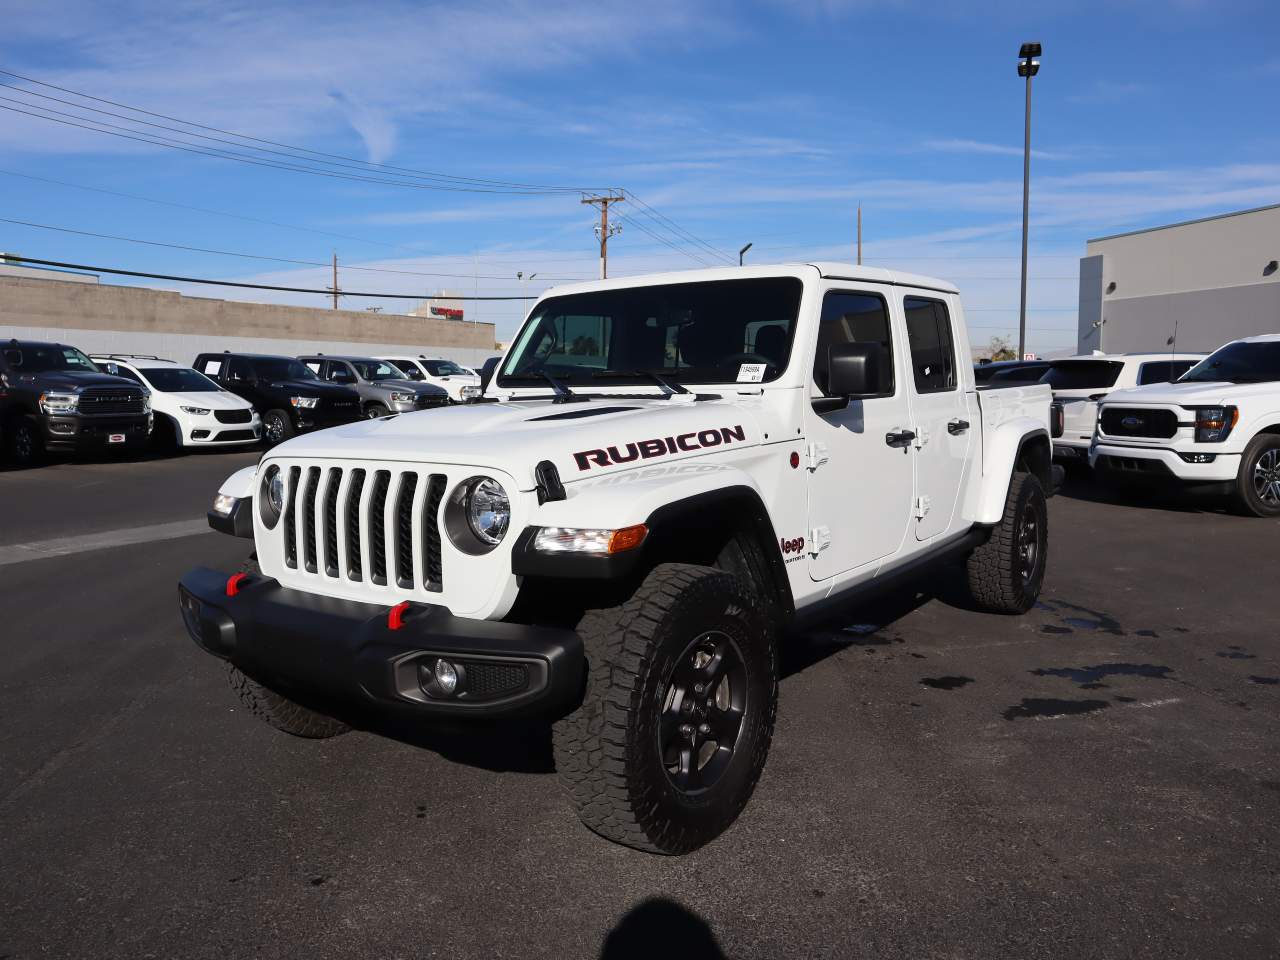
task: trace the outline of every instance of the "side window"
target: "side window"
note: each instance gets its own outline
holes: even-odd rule
[[[884,396],[891,396],[895,391],[892,336],[887,303],[880,295],[833,291],[824,296],[814,364],[814,380],[820,390],[827,393],[830,346],[838,344],[861,342],[879,343],[884,349],[884,361],[880,370],[879,393]]]
[[[1178,360],[1176,361],[1153,361],[1142,364],[1137,381],[1139,385],[1172,382],[1178,378],[1194,365],[1194,361]]]
[[[904,310],[911,353],[913,375],[917,392],[922,394],[954,390],[957,384],[954,343],[947,306],[941,301],[907,296],[904,300]]]
[[[250,378],[250,374],[248,362],[241,358],[233,358],[227,362],[227,369],[225,379],[233,381],[246,381]]]

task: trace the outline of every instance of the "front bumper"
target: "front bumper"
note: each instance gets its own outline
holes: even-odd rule
[[[1174,449],[1105,442],[1099,441],[1090,449],[1089,463],[1097,470],[1119,473],[1139,479],[1174,480],[1186,483],[1215,483],[1235,481],[1241,460],[1239,453],[1220,453],[1203,449],[1204,445],[1188,454],[1213,454],[1214,460],[1209,463],[1189,463]]]
[[[41,418],[46,450],[68,453],[118,449],[136,449],[148,444],[152,421],[150,415],[110,416],[49,415]]]
[[[285,588],[271,578],[253,577],[241,582],[234,596],[228,596],[228,574],[199,567],[183,576],[179,584],[179,605],[187,631],[198,646],[264,681],[318,695],[340,698],[390,712],[435,716],[500,717],[536,714],[560,716],[572,709],[581,695],[586,670],[581,638],[573,631],[454,617],[443,607],[412,603],[399,629],[391,629],[386,606],[342,600]],[[434,697],[426,680],[440,657],[453,664],[462,678],[456,695],[447,699]]]

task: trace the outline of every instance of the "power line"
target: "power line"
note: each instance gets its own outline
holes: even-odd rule
[[[733,263],[733,258],[724,252],[703,241],[643,201],[630,190],[623,190],[624,194],[637,204],[639,211],[660,226],[666,225],[665,229],[704,249],[712,255],[725,260],[729,263]]]
[[[621,214],[615,214],[618,220],[637,229],[682,255],[693,259],[704,266],[712,266],[703,257],[695,253],[680,249],[677,245],[650,230],[643,224]]]
[[[0,74],[85,99],[106,104],[137,113],[236,138],[283,148],[290,151],[333,160],[348,161],[366,167],[392,171],[416,177],[533,191],[574,193],[599,188],[522,183],[514,181],[466,177],[366,161],[338,154],[333,154],[240,133],[179,118],[63,87],[0,68]],[[31,95],[56,100],[83,109],[92,110],[114,116],[118,115],[7,84],[2,85]],[[133,122],[141,123],[146,122],[125,117]]]
[[[240,288],[322,295],[331,298],[332,291],[325,289],[305,288],[220,280],[154,273],[39,259],[9,254],[5,254],[5,260],[51,267],[142,278]],[[355,297],[396,299],[427,299],[421,293],[409,294],[397,294],[374,292],[343,291],[342,296]],[[451,295],[446,299],[466,301],[517,301],[537,300],[537,296],[455,296]]]
[[[274,256],[253,254],[165,242],[147,240],[117,235],[99,233],[9,218],[0,218],[0,223],[5,223],[75,235],[171,249],[295,265],[329,267],[330,263]],[[411,271],[389,268],[349,266],[344,269],[361,271],[436,278],[465,279],[510,280],[510,276]],[[577,277],[548,277],[547,280],[572,281],[586,279]]]

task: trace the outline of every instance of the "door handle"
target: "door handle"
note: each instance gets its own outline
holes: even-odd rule
[[[885,433],[885,441],[888,446],[898,448],[904,448],[910,445],[916,436],[914,431],[907,429],[892,431]]]
[[[967,420],[961,419],[954,419],[949,421],[947,427],[949,434],[954,436],[962,434],[968,431],[970,424]]]

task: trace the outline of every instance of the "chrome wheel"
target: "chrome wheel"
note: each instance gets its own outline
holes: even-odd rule
[[[1253,470],[1253,482],[1255,494],[1260,502],[1269,507],[1280,507],[1280,450],[1272,448],[1263,451],[1255,463]]]
[[[30,424],[25,423],[16,427],[13,444],[15,459],[20,463],[29,463],[33,456],[35,442]]]
[[[730,765],[741,736],[747,705],[747,677],[745,661],[736,643],[725,633],[713,631],[698,636],[675,663],[665,684],[658,733],[660,755],[669,780],[675,788],[686,794],[700,793],[714,786]]]
[[[263,427],[266,440],[272,444],[278,443],[284,438],[285,427],[282,418],[277,414],[268,415],[264,422]]]

